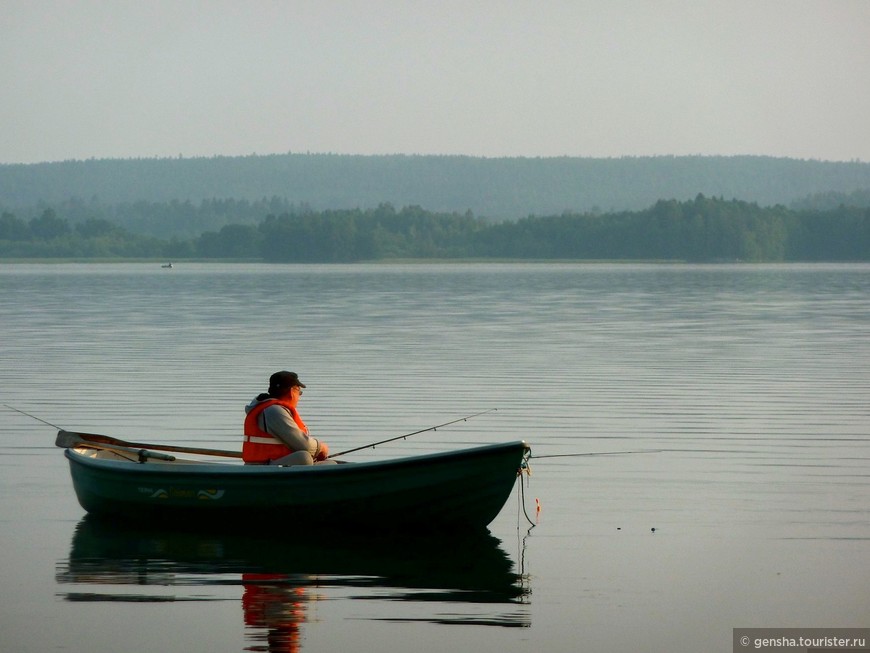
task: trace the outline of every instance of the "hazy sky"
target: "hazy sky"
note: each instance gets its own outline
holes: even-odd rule
[[[593,156],[715,154],[755,154],[831,160],[870,160],[870,0],[607,0],[593,1],[429,0],[286,1],[82,0],[0,0],[0,163],[94,158],[233,155],[293,152],[463,154],[479,156]]]

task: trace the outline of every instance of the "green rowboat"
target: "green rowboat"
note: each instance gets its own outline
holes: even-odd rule
[[[450,529],[483,530],[500,513],[531,451],[523,440],[442,453],[414,456],[384,461],[289,467],[203,462],[150,453],[89,446],[85,442],[65,449],[77,498],[87,513],[132,519],[188,522],[196,519],[225,524],[273,525],[279,523],[304,529],[312,527],[419,530]]]

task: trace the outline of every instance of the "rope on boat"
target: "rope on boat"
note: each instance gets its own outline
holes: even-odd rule
[[[530,518],[526,509],[525,494],[525,486],[523,482],[523,476],[525,473],[528,482],[531,472],[529,461],[531,457],[531,448],[527,448],[523,455],[523,459],[517,473],[518,477],[519,490],[518,498],[524,515],[533,529],[537,524]],[[538,502],[536,510],[540,511],[540,505]]]

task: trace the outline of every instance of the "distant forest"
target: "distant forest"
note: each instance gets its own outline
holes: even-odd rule
[[[754,156],[672,156],[604,158],[496,158],[402,155],[368,156],[290,153],[264,156],[65,161],[48,163],[0,165],[0,208],[28,221],[50,208],[74,224],[93,218],[108,220],[134,233],[162,238],[188,238],[232,224],[256,225],[267,215],[310,209],[316,212],[351,209],[374,210],[382,204],[423,207],[438,214],[467,213],[495,222],[567,213],[611,214],[626,211],[643,211],[660,200],[688,201],[699,195],[743,200],[765,206],[783,205],[792,208],[824,208],[792,206],[810,196],[845,196],[870,190],[870,163],[817,161]]]
[[[829,162],[759,157],[492,158],[452,156],[358,156],[323,154],[289,154],[268,156],[70,161],[27,165],[0,165],[0,256],[7,258],[209,258],[278,261],[354,261],[405,258],[622,259],[716,261],[870,260],[868,212],[870,205],[870,163]]]
[[[230,224],[187,238],[165,238],[133,232],[103,217],[69,218],[48,207],[37,216],[25,219],[5,209],[0,216],[0,258],[75,258],[224,259],[278,262],[350,262],[395,259],[501,259],[744,261],[870,261],[870,207],[841,204],[832,209],[763,207],[757,203],[698,195],[689,201],[661,200],[641,211],[593,212],[569,212],[497,222],[476,217],[470,212],[433,212],[414,205],[398,209],[388,202],[369,209],[317,210],[276,200],[269,207],[287,210],[266,212],[256,224]],[[143,214],[158,216],[173,208],[173,203],[142,205]],[[245,204],[246,211],[263,211],[267,204]]]

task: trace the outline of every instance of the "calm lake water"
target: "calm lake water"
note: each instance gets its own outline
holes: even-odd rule
[[[733,627],[870,627],[870,265],[756,266],[503,264],[303,266],[180,264],[165,270],[158,264],[0,265],[0,402],[65,428],[142,441],[238,449],[244,406],[279,368],[297,371],[307,386],[299,408],[308,425],[337,452],[494,408],[486,415],[351,456],[360,461],[521,439],[533,445],[532,473],[483,537],[315,539],[284,524],[266,524],[250,537],[165,531],[154,525],[120,529],[83,519],[52,427],[0,406],[0,651],[80,652],[403,651],[731,651]]]

